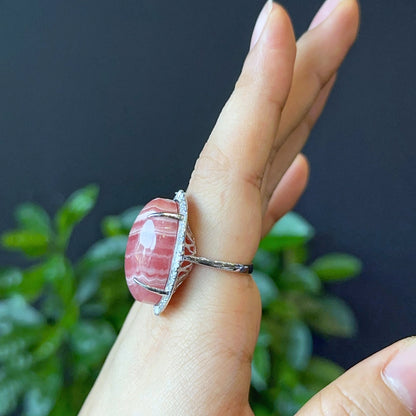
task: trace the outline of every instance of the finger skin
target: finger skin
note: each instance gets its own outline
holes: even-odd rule
[[[213,414],[240,415],[250,414],[248,396],[250,384],[251,360],[258,334],[261,314],[261,302],[258,290],[251,277],[198,267],[194,267],[191,275],[175,294],[165,312],[159,317],[154,316],[150,305],[134,303],[121,332],[83,409],[83,415],[132,414],[160,415],[163,408],[163,415]],[[278,127],[280,112],[290,89],[296,48],[292,25],[284,9],[275,4],[267,22],[266,39],[262,36],[248,55],[240,79],[196,165],[188,190],[190,226],[194,233],[200,255],[237,262],[250,262],[257,248],[261,232],[262,217],[259,187],[254,181],[264,167]],[[126,382],[112,383],[112,380],[130,380]]]
[[[184,291],[178,291],[164,314],[159,317],[154,316],[149,306],[135,302],[91,392],[81,411],[80,416],[144,415],[148,416],[211,415],[222,415],[239,416],[252,414],[248,402],[251,356],[257,337],[259,323],[249,319],[248,313],[260,316],[261,308],[259,297],[252,294],[257,290],[253,281],[243,279],[241,287],[236,286],[240,291],[232,309],[225,313],[226,295],[217,294],[217,301],[212,300],[213,293],[201,293],[212,299],[210,310],[206,304],[203,310],[198,305],[198,297],[179,300]],[[200,284],[192,277],[185,291],[195,292],[195,286]],[[205,273],[205,281],[220,277]]]
[[[151,306],[135,302],[94,387],[83,407],[80,415],[194,415],[252,415],[248,402],[251,360],[259,329],[261,313],[261,302],[258,290],[251,277],[195,267],[191,275],[175,294],[166,311],[159,317],[154,317]],[[285,11],[275,3],[261,36],[249,54],[234,92],[222,111],[214,130],[197,163],[188,188],[190,226],[195,234],[199,255],[215,259],[246,263],[251,262],[261,236],[263,221],[261,183],[273,144],[279,128],[280,116],[291,88],[296,49],[292,25]]]
[[[217,150],[229,159],[231,174],[237,173],[236,178],[251,181],[252,176],[254,184],[261,177],[280,123],[280,117],[291,87],[296,54],[296,46],[295,37],[291,21],[287,13],[281,6],[274,4],[268,18],[261,38],[251,50],[244,63],[242,71],[236,83],[234,90],[222,111],[204,150],[201,155],[210,151],[212,145],[215,159]]]
[[[279,124],[281,110],[284,105],[290,89],[296,51],[295,39],[290,19],[283,8],[274,4],[261,37],[247,57],[241,75],[231,96],[220,115],[216,125],[195,166],[187,192],[190,208],[190,220],[200,252],[209,257],[243,263],[251,262],[260,240],[262,216],[259,189],[266,164]],[[250,224],[250,228],[243,228],[241,224]]]
[[[277,186],[269,202],[263,223],[262,238],[266,235],[277,221],[293,208],[303,193],[307,185],[309,174],[309,164],[306,157],[299,153],[283,176],[280,182]]]
[[[298,412],[296,416],[344,416],[348,415],[369,416],[411,416],[410,412],[402,402],[387,386],[382,377],[382,372],[395,355],[401,350],[408,347],[416,342],[416,338],[410,338],[401,341],[379,352],[355,366],[315,396]],[[410,372],[416,370],[409,367]]]
[[[314,29],[305,33],[297,42],[297,56],[291,90],[283,111],[278,133],[275,140],[273,151],[270,157],[268,171],[263,187],[266,202],[271,195],[282,175],[276,175],[276,171],[282,170],[275,159],[284,143],[289,142],[286,148],[290,147],[289,135],[302,124],[324,89],[330,84],[331,77],[333,78],[351,46],[356,38],[359,24],[359,9],[356,0],[343,0],[333,12],[330,17]],[[294,148],[290,156],[290,163],[302,148]]]
[[[279,129],[279,133],[285,138],[297,126],[309,111],[320,91],[337,71],[355,40],[357,36],[359,24],[359,9],[356,0],[343,0],[332,13],[330,17],[313,30],[304,33],[297,43],[298,54],[296,62],[292,88],[286,104]]]
[[[268,179],[269,183],[279,183],[287,170],[293,161],[294,157],[302,150],[313,128],[324,109],[326,103],[333,88],[333,86],[336,80],[336,73],[322,89],[319,94],[309,112],[298,126],[292,131],[275,156],[273,163],[268,172]]]

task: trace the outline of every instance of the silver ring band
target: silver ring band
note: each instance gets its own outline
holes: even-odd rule
[[[218,261],[208,259],[203,257],[199,257],[190,255],[186,255],[183,257],[183,261],[187,261],[196,264],[226,271],[242,273],[251,274],[253,271],[253,264],[248,265],[228,262]]]

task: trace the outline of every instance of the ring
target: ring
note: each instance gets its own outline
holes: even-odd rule
[[[185,192],[179,189],[173,200],[157,198],[146,204],[135,220],[130,232],[125,253],[125,274],[128,287],[133,297],[138,301],[153,304],[154,315],[159,315],[166,307],[175,291],[190,273],[194,264],[211,267],[222,270],[241,273],[253,273],[253,264],[249,265],[218,261],[196,256],[196,249],[195,240],[188,224],[188,207]]]

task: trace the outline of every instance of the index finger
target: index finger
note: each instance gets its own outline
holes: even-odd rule
[[[201,214],[199,224],[191,224],[196,236],[201,253],[215,258],[222,257],[237,261],[251,261],[256,249],[260,235],[261,217],[257,208],[261,205],[259,191],[270,151],[278,129],[281,113],[287,98],[291,85],[296,52],[296,42],[290,18],[281,6],[272,3],[269,12],[266,5],[259,20],[268,12],[264,28],[257,42],[248,54],[233,93],[225,105],[195,167],[187,193],[196,211]],[[241,241],[242,225],[250,223],[255,229],[255,238],[246,238],[245,253],[239,248],[237,254],[235,245],[214,243],[210,237],[224,235]],[[247,201],[252,205],[247,207]]]

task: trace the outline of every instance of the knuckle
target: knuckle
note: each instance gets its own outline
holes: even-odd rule
[[[257,190],[260,190],[262,187],[264,172],[259,172],[255,170],[251,171],[247,171],[242,175],[242,179],[243,183],[247,184]]]
[[[234,90],[237,91],[246,91],[250,89],[253,85],[255,82],[255,80],[249,71],[245,71],[243,70],[234,86]]]
[[[249,185],[250,188],[260,189],[262,185],[264,175],[264,171],[260,171],[255,169],[250,169],[246,166],[239,168],[241,163],[237,159],[233,160],[218,146],[214,143],[208,142],[198,159],[191,176],[191,182],[196,183],[202,183],[205,185],[212,185],[217,188],[220,183],[226,190],[229,186],[239,184]]]
[[[351,398],[348,394],[338,387],[333,386],[330,391],[329,395],[327,391],[319,392],[319,416],[367,416],[367,413],[362,411],[361,407],[357,407],[355,402]]]
[[[267,76],[263,74],[260,76],[253,74],[252,71],[247,70],[243,70],[235,84],[233,96],[237,96],[242,97],[253,106],[261,102],[265,103],[271,106],[277,114],[281,113],[286,101],[287,94],[281,94],[281,81],[274,80],[272,76]]]
[[[391,416],[390,414],[383,404],[383,402],[380,397],[373,393],[369,394],[363,394],[359,392],[350,392],[343,388],[339,383],[335,382],[326,389],[319,393],[319,416]]]
[[[194,169],[192,173],[191,180],[201,180],[204,182],[215,182],[219,179],[224,180],[229,174],[231,167],[231,162],[229,158],[219,147],[212,143],[207,144],[197,160]]]
[[[334,384],[334,389],[337,394],[337,406],[340,412],[340,415],[353,416],[367,416],[368,412],[364,411],[363,406],[362,400],[357,401],[355,398],[340,386],[338,384]]]
[[[315,68],[311,73],[312,78],[313,76],[314,81],[317,86],[317,91],[320,91],[326,84],[329,80],[333,73],[332,72],[328,73],[323,73],[319,68]]]
[[[310,112],[305,116],[305,118],[301,125],[302,133],[303,137],[308,138],[316,122],[316,120]]]

